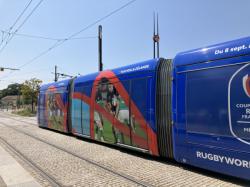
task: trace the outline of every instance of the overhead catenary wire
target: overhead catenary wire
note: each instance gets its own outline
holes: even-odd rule
[[[11,31],[17,23],[21,18],[31,4],[33,0],[30,0],[27,5],[26,5],[24,9],[21,13],[17,18],[13,24],[10,28]]]
[[[4,32],[2,31],[1,30],[2,34],[0,45],[1,46],[4,40]]]
[[[74,33],[68,37],[61,41],[58,41],[52,45],[52,46],[35,57],[26,63],[20,66],[19,68],[22,68],[27,65],[33,62],[42,56],[46,54],[52,50],[58,47],[67,41],[73,38],[81,33],[86,30],[92,27],[98,23],[106,19],[112,15],[116,13],[133,3],[138,0],[131,0],[131,1],[112,11],[106,15],[99,19],[98,19],[92,23],[88,25],[82,29]]]
[[[14,28],[17,23],[21,18],[31,4],[33,0],[29,0],[29,1],[23,10],[19,15],[12,25],[10,27],[8,30],[10,31],[8,32],[11,32],[13,28]],[[9,36],[10,35],[6,35],[6,37],[4,37],[4,33],[2,30],[2,40],[0,46]]]
[[[78,35],[84,31],[90,28],[100,22],[115,14],[116,13],[125,8],[136,1],[138,0],[132,0],[130,1],[118,8],[112,11],[103,17],[99,19],[98,19],[94,22],[88,25],[82,29],[74,33],[67,38],[70,39]]]
[[[56,38],[44,36],[35,35],[25,34],[12,32],[8,32],[3,30],[0,30],[1,32],[9,35],[13,35],[23,37],[29,38],[40,39],[48,40],[57,41],[61,41],[66,39],[64,38]],[[96,36],[85,36],[87,37],[82,37],[72,38],[69,40],[75,40],[90,39],[94,39],[98,37]]]
[[[41,57],[47,54],[48,53],[52,50],[60,46],[66,42],[71,39],[88,29],[94,26],[100,22],[104,20],[117,13],[123,9],[127,7],[133,3],[137,1],[138,0],[131,0],[118,8],[114,10],[102,17],[98,19],[92,23],[86,26],[80,30],[72,34],[68,37],[60,41],[57,41],[47,49],[43,51],[36,56],[31,59],[25,63],[18,67],[18,69],[20,69],[32,63]],[[9,74],[3,77],[2,78],[2,79],[6,78],[10,75],[14,73],[15,72],[10,72]]]
[[[74,77],[73,74],[75,73],[69,73],[68,71],[64,71],[64,68],[61,67],[57,65],[56,66],[58,72],[51,72],[52,74],[56,74],[57,76],[57,80],[60,78],[64,78],[68,77],[69,78],[73,78]]]
[[[28,20],[35,11],[41,4],[44,0],[40,0],[36,5],[26,17],[23,21],[17,28],[18,29],[15,29],[14,33],[17,33],[21,28]],[[15,36],[14,34],[10,36],[7,40],[3,46],[0,50],[0,55],[1,53],[6,47],[13,38]]]
[[[39,68],[41,69],[36,69],[24,72],[20,72],[16,73],[15,77],[19,76],[23,76],[23,74],[38,74],[38,73],[51,70],[51,68],[45,68],[43,69]]]

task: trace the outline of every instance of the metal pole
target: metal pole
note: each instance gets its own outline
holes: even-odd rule
[[[159,57],[159,39],[160,41],[159,32],[159,27],[158,18],[158,14],[157,12],[157,17],[155,17],[155,13],[154,12],[153,19],[154,19],[153,22],[154,26],[153,37],[153,57],[156,58],[156,54],[158,59]]]
[[[154,11],[153,18],[153,58],[155,58],[155,13]]]
[[[55,82],[59,81],[58,80],[57,70],[57,66],[55,64]]]
[[[103,70],[102,55],[102,27],[103,26],[99,25],[98,30],[98,48],[99,62],[99,71],[102,71]]]
[[[157,56],[159,59],[159,39],[160,41],[159,32],[159,27],[158,16],[158,12],[157,14],[157,34],[158,38],[157,43]]]

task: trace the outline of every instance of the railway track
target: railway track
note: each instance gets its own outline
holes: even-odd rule
[[[51,186],[55,187],[59,187],[64,186],[61,183],[56,180],[53,176],[46,172],[44,170],[23,154],[20,151],[10,144],[5,140],[1,137],[0,138],[0,142],[6,146],[8,150],[14,154],[25,163],[30,167],[36,171],[42,178],[49,182]]]
[[[35,120],[31,120],[35,122],[34,123],[25,121],[18,119],[15,118],[20,117],[15,115],[9,114],[4,114],[8,116],[8,120],[9,119],[11,119],[15,121],[26,123],[32,125],[38,126],[37,123],[37,121]],[[0,117],[2,117],[7,118],[6,116],[2,116],[0,112]]]
[[[153,185],[151,185],[147,183],[142,182],[126,174],[119,172],[116,171],[100,164],[90,159],[77,154],[66,149],[51,143],[45,140],[35,136],[22,130],[18,129],[3,122],[0,122],[0,124],[17,132],[23,134],[32,138],[36,140],[46,144],[55,148],[77,158],[86,162],[100,169],[105,170],[105,171],[122,178],[139,186],[149,187]],[[7,144],[15,151],[19,154],[28,162],[27,158],[19,151],[7,142],[1,138],[0,139],[3,141]],[[45,174],[40,167],[36,168],[45,175],[45,179],[47,177],[49,182],[49,180],[51,180],[55,182],[55,179],[51,176],[46,176],[46,172]],[[23,122],[23,121],[11,118],[9,118],[16,121]],[[31,164],[35,166],[33,167],[37,167],[35,163],[31,161]],[[36,124],[30,123],[27,124],[31,124],[35,125]]]

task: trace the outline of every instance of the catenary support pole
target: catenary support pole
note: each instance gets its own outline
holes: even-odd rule
[[[102,27],[103,26],[99,25],[98,30],[98,48],[99,62],[99,71],[102,71],[103,70],[102,55]]]
[[[57,66],[55,64],[55,82],[59,81],[58,80],[57,70]]]
[[[155,57],[159,58],[160,54],[159,53],[159,43],[160,39],[159,34],[159,25],[158,16],[158,12],[156,17],[154,12],[153,19],[153,58],[157,58]]]

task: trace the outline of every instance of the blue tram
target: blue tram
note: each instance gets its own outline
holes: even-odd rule
[[[40,126],[84,137],[103,142],[133,149],[154,155],[174,159],[179,162],[237,177],[249,180],[250,176],[250,75],[250,37],[180,53],[172,60],[162,59],[155,59],[115,69],[96,73],[71,79],[44,85],[40,88],[38,107],[38,121]]]

